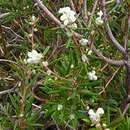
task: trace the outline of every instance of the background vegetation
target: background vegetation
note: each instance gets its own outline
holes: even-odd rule
[[[125,84],[125,78],[126,71],[124,67],[111,65],[99,59],[99,57],[93,52],[89,56],[86,47],[80,45],[77,39],[72,36],[70,32],[59,26],[50,18],[48,17],[46,13],[37,6],[33,0],[0,0],[0,130],[55,130],[98,130],[93,126],[91,126],[91,122],[88,115],[88,107],[95,110],[101,106],[105,112],[101,120],[102,123],[105,123],[110,130],[129,130],[130,126],[129,109],[125,117],[122,113],[122,101],[126,93]],[[76,11],[78,15],[76,22],[79,28],[72,30],[81,34],[86,38],[89,37],[93,30],[94,32],[93,37],[95,46],[102,51],[103,54],[108,57],[114,59],[119,59],[123,57],[118,50],[114,48],[104,29],[104,26],[97,26],[95,23],[95,19],[99,10],[102,9],[100,1],[91,19],[88,12],[91,12],[95,1],[89,0],[87,2],[87,17],[83,14],[84,4],[82,0],[73,0]],[[125,33],[126,22],[127,18],[129,1],[124,0],[120,4],[116,1],[107,1],[107,10],[109,13],[109,21],[113,34],[121,44],[123,47],[123,37]],[[57,18],[61,17],[58,11],[61,7],[72,6],[69,0],[44,0],[43,3]],[[27,53],[31,51],[33,48],[43,55],[42,61],[47,61],[49,65],[45,67],[41,63],[33,65],[34,64],[25,64],[25,59],[27,59]],[[94,81],[90,81],[87,73],[95,69],[98,79]],[[81,57],[84,53],[87,57],[89,61],[83,62]],[[36,16],[36,20],[32,25],[32,16]],[[61,111],[57,109],[60,105],[62,105]],[[90,19],[88,23],[83,18]],[[51,74],[48,74],[48,69],[51,70]],[[5,17],[1,15],[5,13]]]

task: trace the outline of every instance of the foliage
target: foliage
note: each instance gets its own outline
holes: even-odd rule
[[[92,109],[96,110],[100,107],[104,108],[105,113],[101,119],[101,124],[105,123],[110,130],[129,130],[130,125],[129,112],[125,118],[123,115],[120,108],[123,99],[126,92],[124,83],[125,79],[125,74],[126,72],[124,67],[118,67],[109,64],[99,59],[97,55],[93,52],[89,56],[88,51],[92,49],[90,48],[79,44],[72,35],[71,32],[75,31],[82,34],[87,40],[94,30],[94,35],[92,35],[92,39],[94,39],[94,45],[106,56],[113,59],[119,59],[123,57],[116,48],[114,48],[105,32],[104,27],[96,25],[95,21],[101,5],[99,4],[91,19],[90,27],[84,21],[84,17],[82,17],[83,5],[82,0],[74,0],[74,4],[78,15],[76,22],[78,28],[67,31],[62,27],[58,26],[31,0],[0,0],[0,14],[9,13],[0,19],[0,59],[5,59],[0,61],[0,129],[3,130],[7,129],[22,130],[26,129],[31,130],[53,129],[54,126],[56,129],[89,130],[98,130],[92,124],[88,114],[88,106]],[[107,9],[110,13],[109,20],[112,31],[114,35],[120,43],[123,43],[123,36],[124,36],[127,17],[125,14],[128,12],[127,1],[124,0],[121,4],[118,4],[114,1],[108,1]],[[70,6],[69,0],[44,0],[43,2],[54,15],[60,18],[60,14],[58,14],[59,8],[63,7]],[[30,52],[33,48],[43,55],[41,62],[37,64],[26,64],[25,62],[28,57],[28,52]],[[96,71],[97,80],[90,80],[87,73],[93,70]],[[90,0],[88,0],[88,7],[87,16],[92,10],[94,2]],[[82,57],[83,54],[87,55],[88,61],[83,62]],[[42,61],[47,61],[49,65],[44,67]],[[63,108],[59,110],[58,107],[60,104]],[[37,17],[33,22],[32,18],[33,16]],[[5,89],[9,92],[2,93]],[[48,69],[51,71],[49,75]],[[105,130],[105,128],[101,129]]]

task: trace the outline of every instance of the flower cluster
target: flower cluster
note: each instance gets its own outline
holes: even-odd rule
[[[96,72],[93,70],[90,72],[88,72],[88,78],[91,80],[97,80]]]
[[[94,125],[95,125],[99,124],[101,116],[105,113],[104,112],[103,108],[98,108],[96,112],[95,113],[93,109],[90,109],[88,113],[89,115],[89,117],[91,121],[93,124]]]
[[[97,13],[98,17],[96,19],[96,24],[98,25],[102,25],[103,24],[102,15],[103,17],[103,13],[104,12],[100,11]]]
[[[104,130],[111,130],[109,128],[105,128],[108,126],[104,123],[102,124],[100,123],[102,115],[104,114],[104,112],[103,108],[98,108],[95,113],[93,109],[89,109],[88,113],[89,115],[89,117],[92,123],[93,126],[94,124],[96,128],[102,128],[100,129],[104,128]]]
[[[37,52],[36,50],[32,50],[31,52],[28,52],[27,56],[28,54],[28,57],[26,61],[27,63],[31,64],[35,64],[39,63],[42,57],[42,54]]]
[[[79,42],[82,46],[86,46],[88,43],[88,39],[82,38]]]
[[[74,23],[76,20],[76,16],[75,18],[76,13],[72,10],[71,11],[70,7],[62,7],[64,8],[60,8],[58,12],[58,13],[62,14],[60,18],[60,19],[63,23],[65,26],[69,26],[73,28],[77,28],[77,27],[76,23]]]

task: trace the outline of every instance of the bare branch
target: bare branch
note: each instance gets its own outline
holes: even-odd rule
[[[84,1],[83,5],[84,3],[83,7],[84,13],[86,17],[87,7],[87,0],[84,0]]]
[[[122,67],[119,67],[114,73],[113,75],[112,73],[112,75],[106,84],[102,91],[99,93],[100,95],[105,92],[106,89],[114,78],[120,69]]]
[[[124,32],[125,32],[124,41],[124,47],[127,52],[128,50],[127,51],[128,47],[128,37],[130,25],[130,10],[128,14],[128,19],[126,19],[125,27]]]
[[[10,30],[12,34],[14,34],[16,37],[22,39],[20,40],[24,40],[24,38],[16,33],[9,27],[2,25],[0,26],[8,31]]]
[[[42,2],[41,0],[34,0],[34,1],[38,6],[38,7],[44,11],[55,23],[61,26],[62,25],[60,21],[54,16]]]
[[[104,20],[105,29],[114,46],[121,52],[124,54],[126,54],[126,51],[125,50],[116,39],[113,34],[110,27],[108,22],[106,8],[105,7],[106,3],[105,5],[106,1],[107,0],[102,0],[102,6],[103,10],[102,8],[103,12]]]
[[[75,6],[73,0],[69,0],[70,4],[72,9],[76,12]]]
[[[0,96],[6,94],[10,93],[15,91],[16,87],[18,86],[20,82],[17,82],[15,86],[12,88],[7,90],[1,91],[0,92]]]
[[[100,59],[110,64],[112,64],[118,66],[123,66],[125,64],[123,60],[116,60],[110,59],[104,56],[103,55],[100,51],[95,48],[95,46],[93,46],[92,49],[99,58]]]
[[[9,13],[4,13],[0,14],[0,19],[5,17],[9,15],[11,13],[7,12]]]

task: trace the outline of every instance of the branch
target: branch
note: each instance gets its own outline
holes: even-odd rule
[[[103,60],[108,63],[111,64],[118,66],[123,66],[125,64],[123,60],[116,60],[110,59],[104,56],[100,51],[96,49],[94,45],[93,45],[92,49],[99,58],[99,59]]]
[[[71,7],[73,10],[74,11],[76,12],[75,6],[73,0],[69,0]]]
[[[14,92],[16,88],[19,84],[21,82],[17,82],[15,86],[12,88],[7,90],[1,91],[0,92],[0,96],[8,93]]]
[[[7,30],[9,32],[10,29],[11,33],[15,35],[16,37],[22,39],[20,40],[24,40],[24,38],[16,33],[14,32],[16,31],[14,31],[9,27],[2,25],[1,26],[2,28]]]
[[[125,50],[116,39],[112,33],[111,29],[108,22],[106,8],[105,7],[106,3],[105,5],[106,1],[107,0],[102,0],[102,6],[103,10],[102,8],[103,12],[104,21],[105,29],[106,31],[113,44],[118,50],[124,54],[126,54],[126,51]]]
[[[55,23],[61,26],[62,25],[60,21],[52,14],[42,2],[41,0],[34,0],[34,1],[38,6],[38,7],[44,11]]]
[[[116,74],[117,74],[121,67],[119,67],[114,73],[113,75],[112,73],[112,75],[106,84],[102,91],[99,93],[100,95],[105,92],[106,89],[114,78]]]
[[[9,15],[11,13],[7,12],[9,13],[4,13],[0,14],[0,19],[1,19]]]
[[[129,36],[130,23],[130,10],[129,8],[128,15],[128,19],[126,19],[125,27],[124,32],[125,32],[124,41],[124,47],[127,52],[128,50],[128,41],[129,37],[128,34]]]

